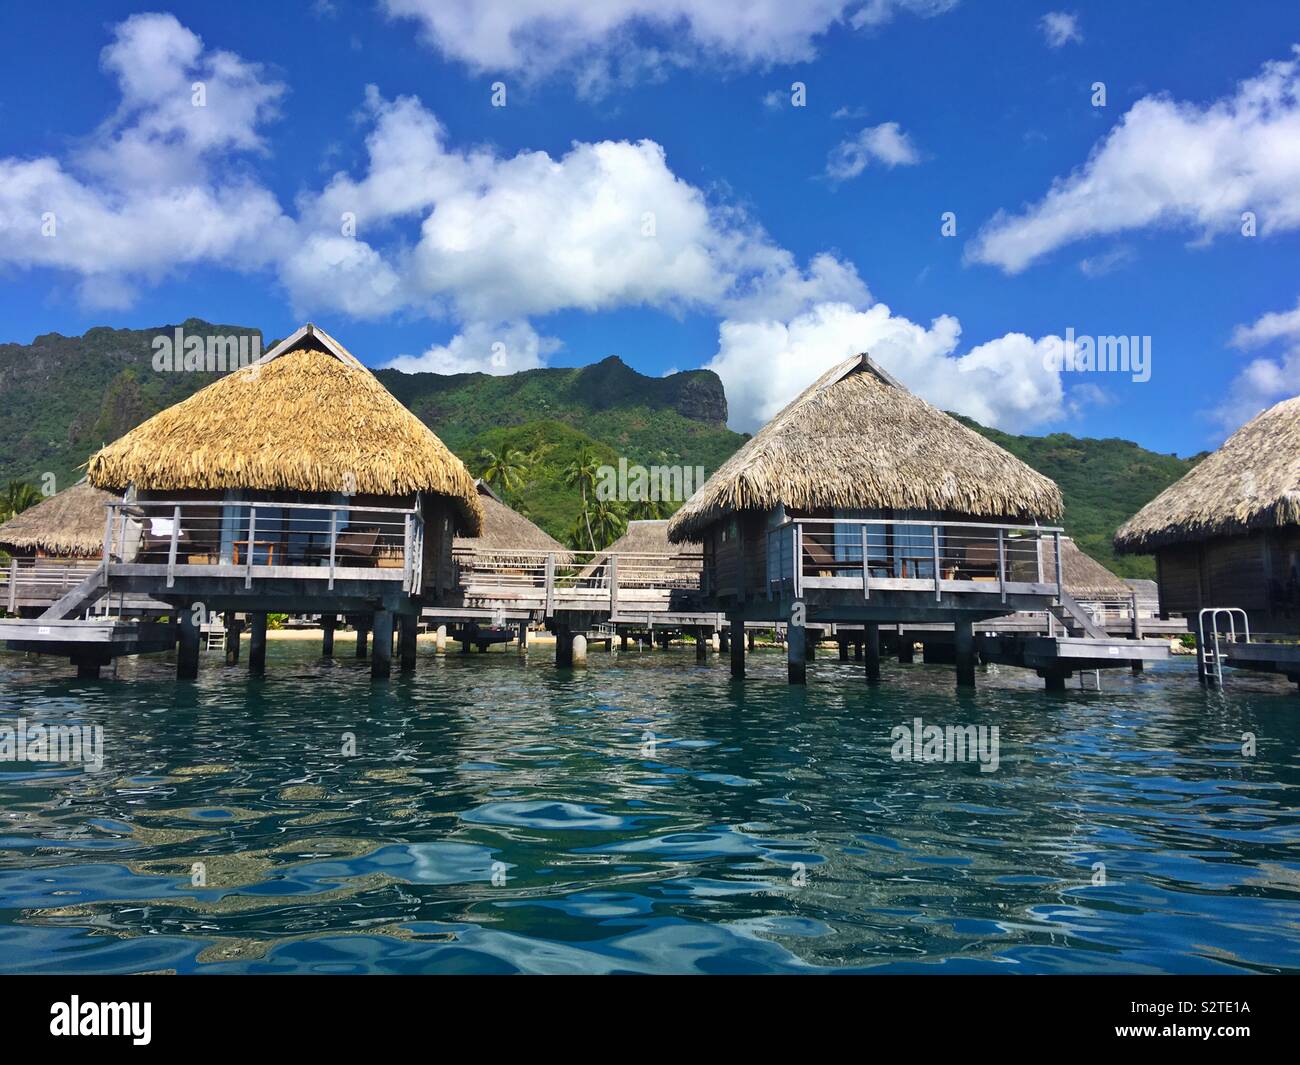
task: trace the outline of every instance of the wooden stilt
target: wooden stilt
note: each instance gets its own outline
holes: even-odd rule
[[[730,635],[729,647],[730,655],[730,671],[733,678],[743,679],[745,675],[746,640],[743,620],[736,618],[729,621]]]
[[[865,659],[864,664],[864,675],[867,682],[875,683],[879,681],[881,675],[879,625],[874,623],[869,623],[864,626],[864,634],[863,643]]]
[[[328,658],[333,656],[334,648],[334,640],[336,623],[335,614],[322,615],[321,621],[322,631],[322,657]]]
[[[245,625],[244,621],[238,618],[232,613],[227,613],[225,621],[225,660],[227,665],[237,665],[240,660],[240,647],[243,630]]]
[[[975,687],[975,673],[976,659],[972,626],[972,622],[959,620],[954,623],[954,646],[956,670],[956,683],[958,687]]]
[[[251,675],[258,676],[264,675],[266,660],[266,647],[267,615],[263,610],[249,614],[250,626],[249,671]]]
[[[805,626],[792,624],[787,626],[786,638],[787,644],[788,670],[788,683],[793,684],[806,684],[807,656],[807,634]]]
[[[179,611],[177,658],[177,679],[197,679],[198,672],[200,641],[200,631],[192,609],[187,605]]]
[[[402,614],[400,621],[400,636],[399,640],[400,654],[400,671],[405,672],[415,671],[417,658],[418,617],[413,614]]]
[[[391,665],[393,641],[393,612],[386,610],[378,610],[374,612],[372,623],[373,645],[371,657],[371,679],[385,679],[391,675]]]

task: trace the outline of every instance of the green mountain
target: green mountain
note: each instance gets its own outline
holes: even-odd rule
[[[611,466],[624,456],[630,464],[700,466],[710,475],[747,438],[726,428],[727,406],[721,381],[709,370],[693,370],[659,378],[646,377],[613,357],[578,369],[544,368],[506,376],[409,374],[394,370],[376,371],[385,386],[437,433],[477,474],[483,470],[482,451],[512,448],[536,457],[519,489],[504,493],[507,501],[559,539],[566,540],[581,510],[578,491],[564,484],[563,470],[584,445]],[[72,484],[90,453],[153,414],[218,378],[219,373],[154,371],[153,341],[178,327],[169,325],[147,330],[92,329],[80,338],[47,333],[28,345],[0,344],[0,484],[22,479],[40,485],[43,473],[53,472],[60,487]],[[1150,558],[1114,558],[1109,541],[1114,529],[1199,460],[1155,453],[1121,439],[1088,439],[1058,433],[1042,437],[1013,435],[959,419],[1059,483],[1066,499],[1065,528],[1087,552],[1124,576],[1153,576]],[[261,335],[257,330],[190,319],[180,325],[188,334]]]
[[[602,462],[701,467],[710,474],[746,439],[726,427],[727,407],[721,382],[712,371],[692,370],[658,378],[646,377],[612,357],[578,369],[540,369],[499,377],[479,373],[450,375],[377,370],[381,381],[478,474],[483,470],[482,451],[512,447],[539,456],[518,490],[505,493],[506,500],[559,539],[566,540],[581,510],[579,492],[564,485],[563,469],[584,445]],[[176,325],[144,330],[91,329],[83,338],[46,334],[28,345],[0,344],[0,484],[22,479],[40,485],[44,473],[53,472],[60,488],[75,482],[89,454],[163,408],[178,402],[221,375],[207,372],[158,372],[153,368],[154,338],[173,335]],[[179,325],[187,335],[244,335],[261,338],[258,330],[191,319]]]
[[[1130,441],[1114,438],[1081,438],[1061,433],[1039,436],[1018,436],[983,426],[961,415],[952,415],[1059,484],[1065,501],[1064,527],[1084,551],[1121,576],[1155,578],[1154,560],[1149,556],[1115,556],[1110,539],[1118,526],[1203,458],[1204,453],[1186,459],[1149,451]]]

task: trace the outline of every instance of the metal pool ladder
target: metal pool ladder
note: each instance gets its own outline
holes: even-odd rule
[[[1201,609],[1198,616],[1198,657],[1200,664],[1201,679],[1207,682],[1212,672],[1218,686],[1222,688],[1223,682],[1222,657],[1219,640],[1220,633],[1219,622],[1219,615],[1226,615],[1229,626],[1229,643],[1239,643],[1234,619],[1240,614],[1244,630],[1244,642],[1250,643],[1250,634],[1248,616],[1243,608],[1218,607]],[[1206,637],[1206,625],[1207,615],[1209,615],[1213,645],[1211,650]]]

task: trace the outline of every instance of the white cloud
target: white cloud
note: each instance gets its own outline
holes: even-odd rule
[[[1255,212],[1260,235],[1300,228],[1300,61],[1295,58],[1266,64],[1259,75],[1241,83],[1232,95],[1203,107],[1152,95],[1137,102],[1076,172],[1056,181],[1043,199],[1012,216],[1000,211],[980,232],[967,252],[972,260],[998,266],[1008,273],[1018,273],[1039,258],[1064,245],[1091,237],[1154,226],[1189,227],[1201,241],[1241,230],[1243,212]]]
[[[129,305],[139,283],[153,283],[184,265],[209,261],[249,267],[269,260],[285,230],[279,206],[272,194],[231,169],[230,156],[265,149],[258,127],[273,117],[284,86],[263,79],[261,69],[227,52],[204,50],[201,40],[170,15],[134,15],[116,27],[114,39],[102,54],[102,68],[116,79],[122,98],[118,108],[67,165],[53,158],[0,158],[0,262],[20,267],[54,267],[79,274],[81,298],[87,305],[118,308]],[[194,106],[194,83],[202,83],[206,106]]]
[[[920,155],[909,137],[896,122],[888,122],[862,129],[857,135],[842,142],[833,149],[828,157],[826,173],[833,181],[842,181],[859,176],[872,160],[891,168],[901,165],[916,165],[920,160]]]
[[[850,24],[856,28],[865,28],[870,29],[882,26],[893,20],[902,11],[918,17],[931,17],[945,13],[958,6],[960,0],[867,0],[850,18]]]
[[[1070,42],[1082,42],[1083,36],[1079,27],[1077,14],[1062,12],[1049,12],[1042,17],[1039,24],[1048,46],[1054,49],[1059,48]]]
[[[1240,325],[1234,330],[1231,345],[1244,351],[1276,344],[1280,351],[1273,357],[1262,356],[1252,359],[1230,384],[1224,398],[1210,413],[1225,435],[1243,424],[1262,410],[1283,399],[1300,393],[1300,299],[1295,308],[1288,311],[1266,313],[1250,325]]]
[[[1120,245],[1097,255],[1086,257],[1079,262],[1079,269],[1085,276],[1091,279],[1107,275],[1129,264],[1135,260],[1136,256],[1132,248],[1124,245]]]
[[[708,0],[473,0],[383,0],[389,16],[415,19],[425,39],[444,55],[463,62],[476,71],[513,72],[527,78],[542,77],[566,66],[574,69],[590,94],[615,81],[634,81],[645,73],[698,60],[762,67],[811,60],[816,54],[818,39],[843,22],[855,28],[878,28],[902,11],[926,17],[950,10],[958,0],[800,0],[738,0],[726,4]]]
[[[336,175],[319,195],[299,198],[301,241],[286,261],[282,276],[299,311],[342,310],[357,316],[383,317],[397,310],[450,314],[464,321],[513,321],[563,310],[598,311],[639,304],[675,313],[686,309],[737,311],[759,302],[791,314],[816,299],[861,299],[867,292],[852,266],[828,254],[816,256],[805,270],[739,209],[709,203],[701,191],[673,174],[662,147],[652,141],[577,143],[557,159],[544,152],[522,152],[513,156],[450,149],[442,126],[413,98],[386,101],[371,91],[367,106],[375,125],[367,139],[368,161],[363,176]],[[356,216],[356,237],[341,236],[339,218]]]
[[[418,356],[403,355],[392,360],[387,366],[409,373],[430,372],[445,374],[480,372],[503,375],[544,366],[544,357],[562,347],[556,338],[542,337],[526,322],[508,322],[493,326],[483,323],[472,323],[445,345],[434,345]]]
[[[846,303],[821,303],[787,321],[775,319],[727,320],[720,327],[719,350],[707,367],[720,374],[727,392],[732,427],[748,432],[758,428],[822,373],[847,357],[866,350],[901,381],[933,404],[1012,431],[1062,417],[1067,412],[1061,374],[1049,368],[1049,354],[1063,343],[1059,337],[1032,338],[1013,332],[958,355],[960,323],[948,314],[935,319],[928,328],[893,314],[883,302],[862,311]]]

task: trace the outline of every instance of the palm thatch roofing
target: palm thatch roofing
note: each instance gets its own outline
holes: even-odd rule
[[[705,483],[671,520],[667,535],[671,541],[699,540],[708,527],[737,511],[771,511],[780,506],[801,511],[835,508],[932,511],[979,518],[1052,520],[1063,512],[1062,496],[1056,484],[995,444],[910,392],[864,354],[849,358],[822,376],[773,418]]]
[[[102,555],[106,515],[105,504],[121,498],[117,495],[95,487],[84,480],[11,517],[0,528],[0,547],[12,553],[40,551],[53,556],[84,557]]]
[[[505,504],[481,478],[475,483],[483,513],[482,527],[478,537],[458,536],[454,542],[455,549],[473,549],[498,552],[516,549],[526,552],[550,552],[567,560],[571,553],[541,528]]]
[[[619,566],[619,583],[669,583],[698,578],[702,570],[702,557],[689,557],[701,551],[700,543],[684,542],[670,543],[668,533],[669,519],[629,520],[623,535],[600,552],[582,572],[584,576],[589,576],[606,564],[609,555],[632,556],[672,556],[666,559],[633,558]]]
[[[670,543],[668,535],[669,519],[630,520],[623,535],[605,549],[611,553],[638,554],[680,554],[700,550],[700,544],[688,542]]]
[[[1121,578],[1081,550],[1071,537],[1061,536],[1061,566],[1065,591],[1074,598],[1082,600],[1099,600],[1130,599],[1134,590]],[[1055,553],[1049,549],[1051,544],[1044,544],[1044,581],[1056,582]]]
[[[93,455],[88,465],[88,478],[98,487],[122,489],[131,484],[141,491],[249,489],[353,494],[397,497],[421,492],[442,495],[454,502],[462,532],[478,533],[483,515],[473,478],[463,464],[429,428],[392,396],[363,364],[325,332],[309,323],[250,365],[228,375],[156,415]]]
[[[1116,532],[1113,544],[1120,553],[1145,553],[1164,546],[1248,533],[1253,530],[1300,524],[1300,396],[1280,402],[1241,427],[1218,449],[1148,503]]]

